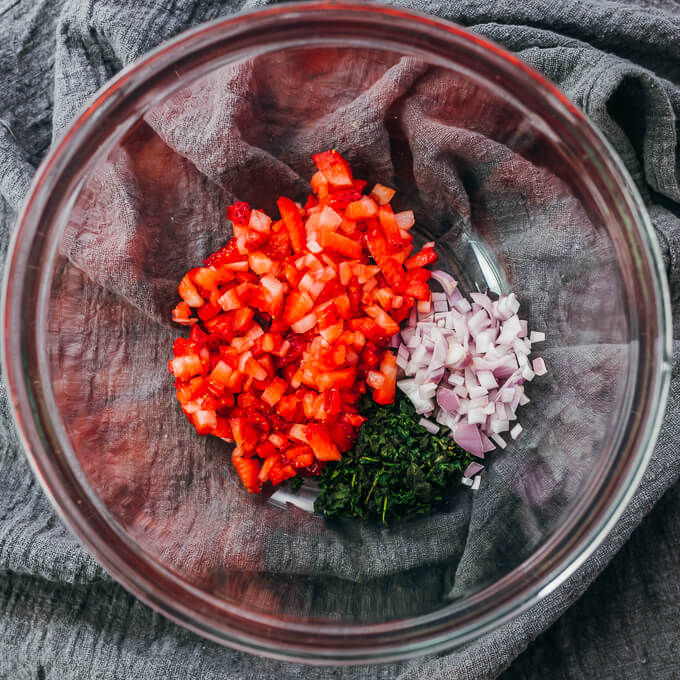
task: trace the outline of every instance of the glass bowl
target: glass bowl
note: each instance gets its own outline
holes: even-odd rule
[[[14,234],[5,278],[4,363],[18,428],[31,464],[60,515],[107,570],[133,594],[182,625],[227,645],[282,659],[335,664],[397,659],[454,647],[499,625],[550,592],[578,568],[610,529],[630,498],[651,454],[667,394],[670,352],[668,292],[653,230],[634,185],[602,137],[559,91],[509,53],[457,26],[412,12],[367,4],[288,4],[199,26],[181,35],[124,70],[95,97],[39,168]],[[180,276],[228,239],[225,205],[240,198],[271,212],[279,194],[305,199],[313,152],[335,147],[349,158],[357,176],[398,189],[397,207],[415,209],[418,239],[435,238],[443,262],[469,290],[516,291],[530,328],[548,333],[541,351],[551,371],[527,390],[531,400],[520,417],[526,431],[506,451],[490,454],[481,490],[453,489],[450,506],[433,516],[384,526],[346,521],[328,522],[308,512],[309,498],[278,492],[272,500],[247,495],[234,476],[225,442],[197,435],[181,415],[166,365],[177,329],[169,322]]]

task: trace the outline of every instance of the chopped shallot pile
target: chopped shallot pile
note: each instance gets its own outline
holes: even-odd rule
[[[505,448],[507,443],[502,434],[506,432],[515,440],[523,430],[517,421],[517,408],[529,402],[524,392],[524,383],[547,372],[543,358],[528,359],[533,345],[546,339],[544,333],[535,331],[528,333],[527,322],[518,318],[519,302],[514,294],[504,295],[494,301],[485,293],[471,293],[471,302],[462,295],[455,279],[444,271],[432,271],[432,278],[442,288],[442,292],[432,292],[432,303],[422,303],[411,311],[406,327],[401,329],[398,339],[397,364],[403,377],[396,384],[409,398],[422,418],[420,422],[432,434],[438,433],[440,425],[450,428],[457,444],[479,458],[496,447]],[[484,467],[478,463],[471,463],[462,482],[468,485],[479,484],[469,479]]]

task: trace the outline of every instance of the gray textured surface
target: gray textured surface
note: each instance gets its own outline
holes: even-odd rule
[[[530,612],[459,653],[399,665],[337,671],[313,669],[260,660],[207,643],[167,622],[115,586],[60,525],[28,470],[11,430],[0,428],[0,671],[1,677],[125,678],[143,675],[152,678],[364,677],[369,678],[489,678],[497,676],[537,636],[547,629],[506,672],[508,678],[672,678],[680,675],[675,666],[678,648],[677,491],[673,488],[592,588],[557,623],[549,627],[581,595],[680,473],[677,453],[680,388],[675,372],[670,405],[656,457],[641,489],[608,541],[571,580]],[[676,13],[610,3],[412,2],[413,6],[459,21],[500,42],[559,84],[601,127],[626,162],[650,206],[677,301],[680,233],[676,118],[680,109],[680,18]],[[28,2],[0,0],[0,139],[0,218],[3,249],[32,168],[85,100],[119,68],[164,39],[190,25],[232,11],[235,3],[182,2]],[[2,395],[2,419],[7,423],[6,402]],[[244,3],[248,9],[265,3]]]

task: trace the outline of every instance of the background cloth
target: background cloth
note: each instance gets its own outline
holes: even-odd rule
[[[455,653],[391,665],[331,670],[257,659],[205,641],[158,616],[114,584],[60,524],[27,467],[12,429],[3,390],[0,435],[0,672],[2,678],[127,678],[143,674],[152,678],[325,678],[496,678],[539,634],[544,633],[506,670],[507,677],[650,678],[680,677],[675,661],[680,641],[678,575],[673,550],[680,543],[676,484],[680,471],[677,427],[680,411],[675,353],[670,403],[654,459],[634,500],[606,542],[567,583],[520,618]],[[680,9],[608,3],[524,2],[520,8],[509,2],[412,2],[410,6],[457,21],[506,46],[559,85],[602,129],[626,163],[647,202],[659,238],[671,284],[676,329],[678,320],[678,251],[680,247],[677,117],[680,107]],[[35,166],[87,99],[116,71],[163,40],[196,23],[266,3],[170,2],[29,2],[0,0],[0,224],[3,249]],[[666,490],[668,494],[585,597],[559,618],[594,580]]]

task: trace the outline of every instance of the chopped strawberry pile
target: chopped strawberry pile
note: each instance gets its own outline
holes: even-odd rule
[[[414,305],[429,309],[431,298],[425,266],[438,258],[431,243],[412,255],[413,212],[394,213],[390,205],[395,190],[377,184],[368,196],[362,193],[367,182],[353,178],[348,162],[333,150],[312,156],[318,170],[311,179],[312,191],[304,207],[283,196],[277,202],[281,217],[278,221],[240,201],[227,208],[227,216],[233,223],[234,238],[185,275],[177,289],[182,300],[172,312],[173,322],[192,327],[188,338],[176,338],[170,367],[182,409],[199,434],[211,434],[236,444],[231,459],[246,489],[257,494],[267,480],[275,485],[298,474],[318,475],[326,462],[337,460],[352,447],[362,421],[356,403],[369,388],[375,401],[383,405],[394,401],[397,370],[395,355],[386,347]]]

